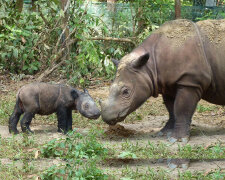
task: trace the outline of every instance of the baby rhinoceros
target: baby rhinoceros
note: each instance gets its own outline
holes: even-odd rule
[[[48,115],[56,112],[58,121],[58,132],[62,132],[65,133],[72,129],[72,110],[78,110],[81,115],[90,119],[97,119],[100,115],[100,111],[92,98],[86,89],[82,92],[69,86],[61,84],[36,83],[35,83],[30,84],[26,85],[19,89],[16,98],[16,104],[13,112],[9,120],[9,132],[16,134],[18,133],[17,126],[20,116],[24,113],[23,117],[21,121],[21,128],[23,132],[32,132],[29,126],[35,114]]]

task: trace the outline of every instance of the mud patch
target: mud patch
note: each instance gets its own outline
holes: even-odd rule
[[[103,133],[108,137],[111,138],[115,138],[115,137],[119,138],[124,137],[128,137],[136,135],[138,132],[135,130],[126,128],[122,125],[118,124],[114,126],[109,126],[107,130]]]
[[[195,24],[199,25],[202,31],[206,33],[205,34],[211,42],[215,44],[217,48],[224,47],[225,41],[225,20],[207,20],[203,21],[200,21]]]
[[[179,20],[170,21],[165,23],[158,29],[154,32],[152,32],[158,34],[162,34],[165,36],[169,39],[172,39],[173,44],[172,45],[176,47],[179,47],[183,45],[186,40],[192,37],[196,36],[195,28],[193,23],[191,21],[183,19],[179,19]]]

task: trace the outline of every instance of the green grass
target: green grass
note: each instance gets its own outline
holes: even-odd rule
[[[198,145],[192,146],[188,144],[184,146],[179,146],[178,151],[176,151],[172,148],[170,144],[162,143],[152,143],[149,141],[147,145],[143,146],[144,145],[139,145],[139,143],[134,144],[129,141],[125,142],[121,144],[121,149],[120,154],[116,153],[115,152],[115,157],[121,157],[122,154],[126,154],[123,156],[126,158],[132,158],[132,156],[136,158],[143,159],[158,159],[165,158],[163,159],[176,158],[193,159],[197,160],[214,159],[224,159],[225,161],[225,146],[219,143],[218,144],[207,147],[201,146],[203,145]]]
[[[184,180],[197,179],[202,180],[200,179],[209,180],[213,179],[220,180],[221,180],[225,178],[225,173],[223,172],[219,169],[214,170],[207,173],[197,172],[192,172],[188,171],[184,172],[179,172],[177,177],[173,175],[171,175],[172,173],[172,171],[167,170],[160,168],[157,169],[151,168],[150,167],[146,170],[142,170],[139,168],[137,168],[134,170],[128,167],[122,169],[122,176],[121,180],[132,180],[136,179],[147,180],[151,179],[158,180],[162,180],[162,179],[166,180],[175,179]]]

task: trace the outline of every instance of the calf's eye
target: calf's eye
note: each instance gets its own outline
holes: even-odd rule
[[[85,111],[86,110],[89,108],[89,104],[85,104],[84,107]]]

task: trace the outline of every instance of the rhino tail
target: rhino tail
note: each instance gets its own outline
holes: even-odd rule
[[[15,104],[13,112],[9,119],[9,132],[11,133],[18,134],[17,125],[19,121],[20,117],[23,114],[24,110],[23,112],[23,107],[22,102],[19,96],[19,91],[16,96],[16,104]]]

